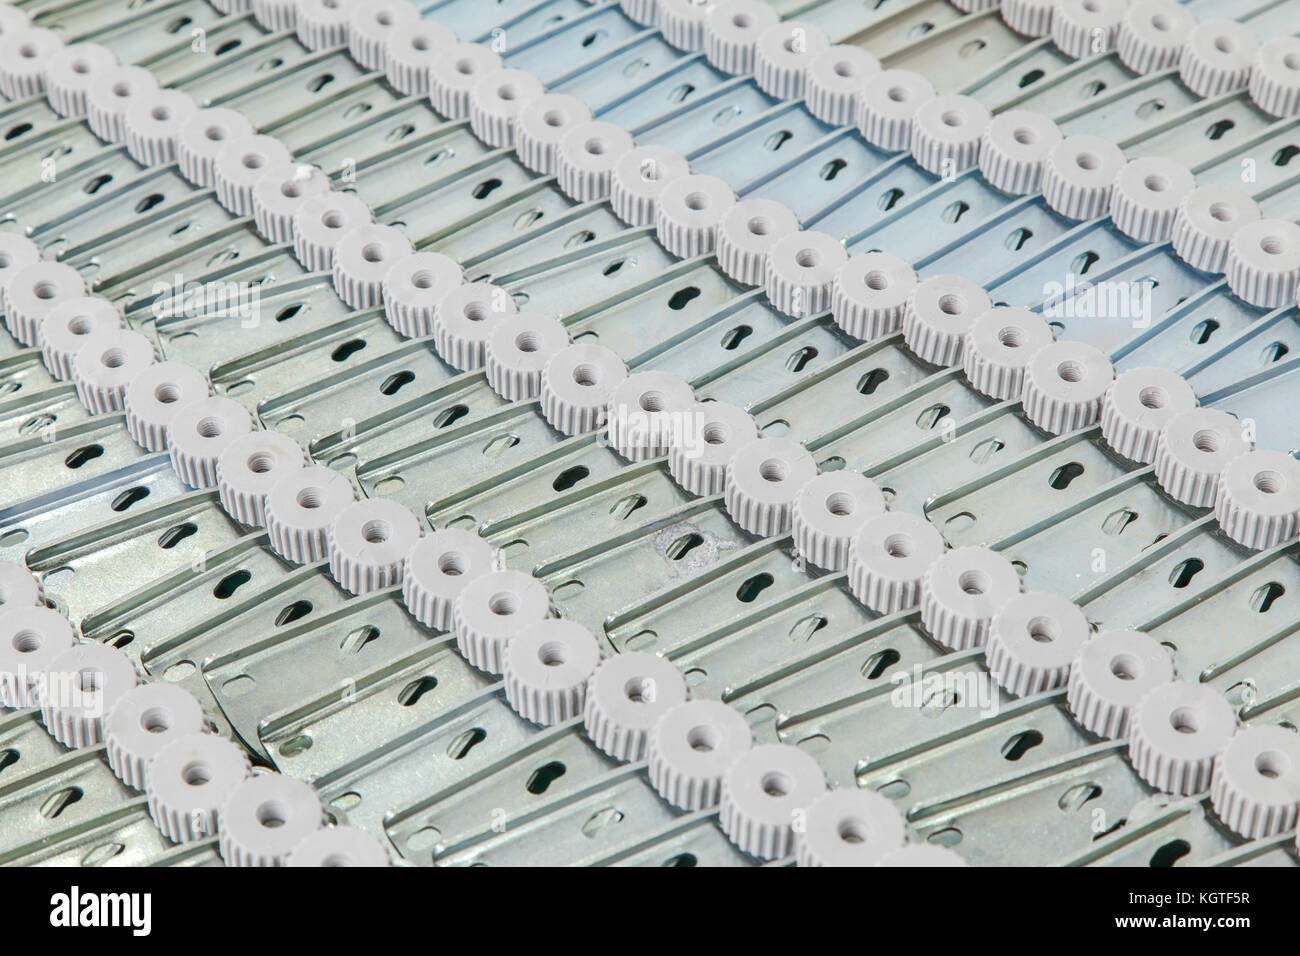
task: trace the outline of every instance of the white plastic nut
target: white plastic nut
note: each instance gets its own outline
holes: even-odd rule
[[[1211,781],[1211,801],[1217,815],[1230,829],[1248,839],[1261,839],[1294,829],[1300,807],[1300,735],[1279,725],[1258,725],[1239,730],[1217,754]]]
[[[776,242],[800,230],[800,223],[796,215],[786,204],[773,200],[755,197],[741,200],[732,205],[718,225],[716,241],[716,257],[722,270],[734,280],[749,285],[763,285],[766,275],[767,255]]]
[[[636,23],[647,26],[657,26],[659,0],[618,0],[620,7],[625,14]]]
[[[405,25],[401,30],[388,34],[384,44],[383,69],[391,85],[404,95],[428,96],[431,90],[430,73],[435,63],[445,56],[446,52],[457,45],[457,34],[444,24],[428,19]]]
[[[161,681],[137,685],[118,699],[105,723],[105,737],[109,767],[118,778],[133,789],[144,790],[147,765],[161,749],[175,740],[205,731],[207,725],[202,706],[194,696],[182,687]]]
[[[402,574],[402,599],[410,614],[426,626],[439,631],[450,632],[453,626],[453,607],[455,599],[469,582],[494,568],[497,552],[487,541],[471,531],[454,528],[445,528],[422,537],[407,553]]]
[[[128,432],[135,443],[149,452],[165,451],[168,446],[167,430],[177,411],[191,403],[207,397],[210,393],[210,383],[202,372],[190,365],[175,360],[152,364],[134,374],[121,397]]]
[[[886,504],[884,494],[872,480],[857,472],[843,469],[816,475],[799,490],[792,509],[792,535],[797,552],[815,566],[834,571],[844,570],[848,564],[852,541],[864,522],[885,512]]]
[[[962,276],[938,274],[919,282],[910,294],[905,305],[902,328],[905,342],[918,357],[937,365],[961,365],[966,336],[975,319],[992,308],[992,299],[980,285]]]
[[[45,94],[50,104],[59,115],[66,117],[84,117],[88,112],[88,91],[103,80],[106,73],[119,63],[116,56],[111,50],[96,43],[83,42],[67,45],[55,52],[45,67],[44,74]]]
[[[986,654],[989,671],[1001,687],[1016,697],[1023,697],[1060,687],[1067,683],[1070,667],[1080,647],[1091,635],[1091,627],[1083,611],[1066,597],[1046,591],[1031,591],[1014,596],[995,613],[990,623]]]
[[[632,762],[646,759],[650,734],[660,717],[687,700],[688,694],[685,679],[674,664],[653,653],[633,651],[623,653],[604,659],[589,679],[584,710],[584,726],[592,742],[598,749],[619,761]]]
[[[605,121],[591,120],[574,125],[560,139],[556,155],[557,180],[562,191],[577,202],[601,201],[609,197],[612,186],[612,171],[620,158],[633,149],[635,144],[631,135],[619,126]]]
[[[463,119],[471,115],[471,95],[476,83],[485,75],[503,69],[501,56],[484,44],[461,42],[431,63],[429,70],[430,99],[436,112],[450,120]]]
[[[1210,788],[1215,756],[1229,741],[1236,730],[1236,716],[1231,706],[1219,690],[1209,685],[1180,680],[1157,686],[1144,695],[1132,712],[1129,735],[1129,757],[1139,776],[1161,792],[1185,795],[1200,793]]]
[[[765,270],[764,288],[769,300],[779,312],[797,319],[824,312],[830,308],[835,275],[849,257],[841,240],[822,232],[814,231],[799,231],[777,241],[768,252]]]
[[[1076,220],[1091,220],[1108,214],[1114,183],[1125,163],[1124,155],[1114,141],[1101,136],[1073,135],[1063,139],[1048,152],[1044,165],[1041,187],[1045,201],[1055,211],[1068,218]]]
[[[952,650],[963,650],[986,645],[992,617],[1022,591],[1019,573],[1006,557],[985,547],[964,545],[946,552],[933,562],[922,579],[920,604],[922,622],[937,641]]]
[[[293,471],[283,476],[272,487],[265,497],[265,520],[270,544],[277,554],[294,564],[306,564],[321,560],[327,553],[327,531],[337,514],[355,500],[355,492],[346,475],[323,466],[316,465]]]
[[[215,185],[215,164],[217,156],[230,141],[245,139],[256,134],[252,124],[241,112],[223,107],[209,107],[194,111],[178,128],[175,139],[176,160],[185,179],[198,187],[210,187]]]
[[[716,177],[697,174],[691,174],[674,179],[663,188],[657,199],[655,223],[658,241],[667,251],[681,258],[689,258],[714,251],[717,229],[736,201],[733,191],[726,182]]]
[[[1019,307],[995,306],[976,318],[967,330],[962,348],[962,367],[972,386],[984,395],[999,401],[1018,398],[1023,390],[1025,370],[1034,354],[1053,341],[1052,329],[1040,314]]]
[[[310,272],[331,272],[334,251],[343,238],[354,228],[372,221],[371,211],[362,200],[355,195],[331,191],[302,202],[293,215],[293,238],[295,258]]]
[[[856,121],[857,99],[870,77],[881,71],[880,61],[872,54],[861,47],[846,45],[833,45],[816,55],[807,65],[804,94],[808,110],[812,115],[833,126],[851,125]]]
[[[1216,184],[1196,187],[1184,197],[1176,212],[1172,229],[1172,242],[1174,250],[1181,259],[1193,268],[1210,273],[1223,273],[1227,271],[1228,252],[1231,238],[1244,225],[1261,219],[1260,206],[1247,194],[1238,188]]]
[[[1256,550],[1270,548],[1294,537],[1300,524],[1300,463],[1285,452],[1261,449],[1244,453],[1228,464],[1221,474],[1215,504],[1216,519],[1226,535],[1243,546]]]
[[[830,46],[829,38],[821,28],[811,24],[786,21],[770,25],[759,35],[754,48],[754,78],[760,89],[779,100],[798,99],[804,97],[806,70],[815,58]]]
[[[458,651],[472,666],[492,674],[501,674],[505,646],[532,625],[551,616],[550,596],[544,584],[528,573],[514,570],[491,570],[480,575],[468,583],[454,599],[453,616]]]
[[[76,635],[68,619],[55,610],[38,604],[40,588],[35,579],[23,568],[6,563],[0,578],[5,600],[0,606],[0,706],[13,709],[22,709],[39,705],[46,687],[60,688],[48,683],[46,678],[53,664],[76,644]]]
[[[661,714],[650,731],[647,757],[649,778],[656,791],[669,803],[678,808],[690,812],[711,808],[719,803],[723,775],[729,766],[752,746],[753,734],[747,722],[740,712],[718,700],[689,700],[677,704]]]
[[[1057,0],[1002,0],[1000,14],[1005,23],[1018,33],[1033,37],[1047,36],[1051,31],[1052,20],[1057,6]]]
[[[139,66],[120,65],[104,71],[102,82],[90,87],[87,94],[87,120],[91,130],[101,141],[120,142],[124,139],[123,116],[128,105],[136,98],[158,89],[159,85],[151,72]]]
[[[1240,298],[1253,305],[1271,309],[1294,304],[1300,285],[1300,225],[1283,219],[1261,219],[1246,224],[1234,232],[1229,243],[1227,259],[1227,276],[1229,288]]]
[[[1034,354],[1026,369],[1021,401],[1026,418],[1049,433],[1059,435],[1095,424],[1100,419],[1102,398],[1114,379],[1114,368],[1109,358],[1094,346],[1079,341],[1061,341],[1047,345]]]
[[[710,4],[699,0],[657,0],[658,15],[657,22],[661,33],[664,39],[678,49],[688,51],[702,50],[705,45],[706,24],[710,11]]]
[[[632,226],[655,225],[659,196],[669,183],[690,173],[689,165],[681,154],[665,146],[637,146],[622,155],[611,171],[610,200],[611,208],[620,220]]]
[[[149,812],[160,832],[172,842],[186,843],[217,835],[219,809],[229,795],[250,773],[249,761],[243,749],[228,739],[209,733],[193,733],[170,741],[157,752],[147,765],[145,786]]]
[[[1130,5],[1121,22],[1116,43],[1120,60],[1133,72],[1144,75],[1178,66],[1184,46],[1197,24],[1196,16],[1176,0],[1149,0],[1143,3]]]
[[[24,347],[37,346],[40,324],[58,304],[66,300],[85,296],[87,290],[85,282],[80,273],[69,265],[55,261],[39,260],[16,269],[5,276],[5,322],[11,334]]]
[[[1183,48],[1179,65],[1180,76],[1185,85],[1198,96],[1204,98],[1216,97],[1225,93],[1246,88],[1251,72],[1251,66],[1260,44],[1258,36],[1248,25],[1227,19],[1204,21],[1191,31]]]
[[[123,328],[106,330],[89,335],[75,355],[72,365],[72,375],[79,400],[91,415],[121,410],[124,406],[126,389],[130,383],[157,360],[153,343],[142,334]]]
[[[300,843],[324,824],[324,812],[319,796],[309,783],[277,773],[266,773],[246,778],[229,793],[219,810],[219,851],[227,866],[283,866],[289,855]]]
[[[369,309],[382,306],[384,281],[393,264],[413,252],[412,244],[402,231],[392,226],[370,223],[355,227],[342,237],[333,252],[331,268],[334,290],[344,302],[355,309]]]
[[[1250,71],[1248,89],[1251,99],[1265,112],[1274,117],[1287,117],[1300,114],[1300,38],[1292,36],[1278,36],[1262,44],[1256,53]]]
[[[253,425],[250,414],[244,406],[224,396],[210,396],[189,403],[178,409],[167,426],[168,453],[177,476],[186,486],[194,489],[215,487],[217,483],[217,461],[221,453],[230,443],[252,431]]]
[[[907,302],[919,283],[914,269],[907,262],[892,254],[884,252],[851,255],[839,269],[834,279],[831,303],[831,313],[837,325],[848,334],[866,342],[901,329]]]
[[[985,179],[993,186],[1005,192],[1018,195],[1032,194],[1041,190],[1043,172],[1047,157],[1063,138],[1059,129],[1050,118],[1033,110],[1013,109],[998,115],[985,127],[980,146],[979,167]]]
[[[405,558],[420,538],[422,529],[419,519],[406,507],[395,501],[379,498],[363,498],[344,507],[335,517],[328,530],[329,567],[331,574],[341,587],[353,594],[364,594],[400,583]]]
[[[390,39],[406,35],[420,23],[421,13],[409,0],[374,0],[351,7],[347,27],[347,42],[351,59],[369,71],[383,70],[386,64],[385,53],[387,44]]]
[[[265,501],[267,493],[286,474],[306,467],[309,459],[297,440],[285,434],[269,430],[256,430],[234,440],[223,449],[217,458],[216,471],[219,499],[224,510],[239,523],[251,527],[265,526]]]
[[[544,93],[546,89],[534,75],[524,70],[503,68],[481,76],[473,86],[470,98],[470,118],[472,131],[482,142],[491,147],[512,147],[514,143],[514,129],[516,117],[521,107]]]
[[[106,717],[122,697],[138,683],[138,675],[130,659],[118,647],[87,641],[68,648],[52,661],[42,677],[43,684],[37,693],[43,723],[51,735],[64,746],[75,750],[103,742]]]
[[[543,414],[548,423],[564,435],[574,435],[594,431],[604,425],[609,399],[618,384],[627,377],[628,371],[621,358],[606,347],[593,343],[574,343],[554,354],[542,369],[540,397]]]
[[[1159,436],[1153,461],[1154,474],[1160,486],[1173,498],[1194,507],[1213,507],[1218,492],[1220,475],[1231,462],[1251,449],[1253,444],[1247,440],[1243,426],[1235,417],[1226,412],[1213,409],[1195,408],[1175,415],[1168,420]]]
[[[329,826],[317,830],[306,837],[290,853],[283,864],[287,867],[362,867],[367,868],[391,866],[391,860],[383,844],[367,831],[352,826]]]
[[[320,168],[291,161],[266,169],[251,190],[252,215],[259,232],[271,243],[289,243],[294,239],[293,223],[296,210],[313,197],[322,196],[329,192],[330,184],[328,177]]]
[[[297,5],[296,0],[253,0],[251,4],[255,19],[270,32],[276,33],[288,30],[295,31],[297,20]]]
[[[548,619],[532,623],[509,641],[503,651],[502,672],[507,701],[520,716],[539,725],[548,726],[566,721],[583,713],[588,680],[600,663],[601,649],[598,640],[588,629],[573,621]]]
[[[42,260],[39,248],[32,240],[18,232],[0,232],[0,309],[7,311],[7,289],[14,276],[27,267]]]
[[[268,169],[281,167],[292,162],[292,157],[287,147],[278,139],[272,136],[255,134],[227,141],[217,154],[213,163],[213,177],[220,204],[236,216],[249,216],[253,214],[252,193],[254,187]]]
[[[122,316],[110,301],[100,296],[88,295],[63,300],[51,310],[41,322],[38,339],[45,367],[57,381],[72,379],[74,358],[89,335],[121,328],[123,324]]]
[[[696,403],[686,410],[683,417],[683,426],[676,435],[669,453],[669,471],[676,482],[687,491],[700,496],[717,495],[724,490],[727,467],[737,450],[757,438],[758,430],[753,418],[743,409],[729,403],[712,401]]]
[[[0,35],[0,91],[10,102],[37,95],[44,90],[44,67],[64,44],[62,39],[50,29],[27,25]]]
[[[532,100],[521,109],[516,121],[515,138],[515,150],[521,162],[530,169],[549,176],[556,171],[557,150],[566,133],[574,127],[593,120],[592,110],[578,98],[567,94],[547,93]]]
[[[826,790],[825,775],[817,761],[805,751],[789,744],[763,744],[751,748],[734,761],[723,775],[719,814],[720,827],[738,848],[760,859],[767,860],[785,857],[793,851],[795,838],[795,823]]]
[[[752,73],[754,69],[754,50],[758,39],[766,29],[778,22],[779,16],[766,0],[725,0],[713,4],[705,25],[705,49],[708,62],[723,72],[735,75]]]
[[[887,152],[896,152],[910,149],[912,140],[913,118],[923,105],[935,97],[934,87],[926,77],[912,71],[897,69],[888,69],[872,75],[858,95],[856,118],[857,127],[868,143]]]
[[[307,49],[314,51],[345,44],[348,40],[349,18],[353,10],[360,5],[358,0],[295,0],[297,9],[296,16],[296,31],[298,38]]]
[[[749,533],[762,537],[788,533],[792,525],[794,502],[801,488],[817,475],[817,465],[811,454],[796,439],[783,437],[760,437],[737,449],[727,467],[724,491],[724,503],[728,513],[734,522]]]
[[[911,150],[918,165],[933,174],[950,180],[978,163],[982,135],[993,116],[984,104],[970,96],[954,94],[933,97],[923,103],[912,117]]]
[[[0,613],[25,607],[44,606],[43,590],[39,581],[23,564],[13,561],[0,561]]]
[[[488,282],[477,282],[457,286],[440,299],[434,311],[432,326],[436,350],[441,358],[454,368],[463,371],[482,368],[486,357],[486,344],[494,330],[518,312],[514,299],[503,289]]]
[[[684,414],[695,402],[694,392],[688,383],[673,373],[656,371],[631,373],[611,391],[607,416],[608,434],[612,447],[628,460],[638,461],[661,456],[668,453]]]
[[[1131,712],[1152,688],[1171,682],[1174,677],[1173,663],[1165,647],[1144,632],[1133,630],[1108,630],[1100,633],[1082,645],[1072,663],[1067,688],[1067,704],[1076,721],[1085,729],[1103,738],[1120,739],[1128,736]]]
[[[796,831],[795,846],[798,865],[804,867],[858,867],[875,865],[888,853],[902,847],[906,839],[907,827],[903,816],[889,799],[871,790],[849,787],[828,790],[808,806],[803,827]]]
[[[1054,44],[1069,57],[1077,59],[1107,52],[1113,48],[1128,5],[1128,0],[1057,0],[1051,23],[1051,36]]]
[[[1180,204],[1195,186],[1195,178],[1181,163],[1163,157],[1149,156],[1130,161],[1120,172],[1112,189],[1109,212],[1117,228],[1126,235],[1139,242],[1163,242],[1171,237],[1175,216]]]
[[[1121,455],[1132,461],[1150,463],[1154,460],[1159,436],[1166,424],[1176,415],[1197,407],[1198,402],[1194,389],[1181,375],[1167,369],[1156,367],[1137,367],[1125,371],[1116,377],[1102,398],[1101,431],[1107,443]]]
[[[123,113],[122,124],[128,152],[136,161],[146,166],[168,165],[176,160],[176,141],[179,130],[199,109],[194,99],[182,91],[158,88],[135,97]]]
[[[903,512],[891,512],[870,518],[859,527],[852,540],[847,570],[850,587],[858,601],[882,615],[915,607],[920,603],[921,585],[926,571],[945,551],[946,543],[937,528],[922,516]]]
[[[425,251],[407,253],[393,260],[382,281],[381,295],[388,324],[403,337],[420,338],[433,334],[438,304],[464,283],[464,271],[458,262],[440,253]]]
[[[532,312],[523,312],[500,324],[489,335],[485,349],[485,369],[488,382],[494,391],[507,401],[526,401],[539,397],[541,390],[542,370],[551,358],[570,344],[570,337],[564,324],[557,318]]]

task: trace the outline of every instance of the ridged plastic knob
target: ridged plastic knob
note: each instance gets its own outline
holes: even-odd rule
[[[817,473],[817,465],[811,454],[796,439],[784,437],[760,437],[737,450],[727,468],[724,490],[724,504],[732,520],[747,532],[762,538],[788,533],[792,525],[794,503],[799,492]]]
[[[1045,431],[1057,435],[1094,425],[1100,419],[1102,398],[1114,379],[1114,368],[1109,358],[1094,346],[1078,341],[1061,341],[1047,345],[1034,354],[1027,367],[1021,399],[1025,417]]]

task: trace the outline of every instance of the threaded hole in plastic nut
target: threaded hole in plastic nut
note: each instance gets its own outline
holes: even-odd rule
[[[96,693],[101,689],[103,677],[102,672],[87,668],[82,670],[77,673],[76,680],[77,689],[86,693]]]
[[[661,392],[655,391],[647,391],[639,396],[638,402],[639,406],[643,411],[650,412],[658,412],[663,410],[666,403],[665,397]]]
[[[758,471],[760,476],[766,481],[774,483],[785,481],[788,476],[788,464],[782,460],[773,458],[763,461],[760,465]]]
[[[517,350],[522,353],[532,353],[537,352],[541,345],[540,338],[534,330],[527,330],[518,334],[514,340],[514,344]]]
[[[895,533],[887,536],[883,543],[884,552],[893,558],[907,558],[913,553],[914,544],[910,536],[904,533]]]
[[[708,422],[703,427],[701,432],[703,439],[706,444],[715,445],[725,444],[730,438],[730,431],[726,424],[721,422]]]
[[[563,125],[566,119],[565,115],[559,110],[552,109],[547,111],[543,116],[543,120],[544,124],[550,127],[559,127]]]
[[[846,492],[835,492],[828,496],[825,502],[826,510],[833,515],[845,517],[852,515],[856,508],[856,502],[853,496]]]
[[[1264,751],[1257,755],[1255,761],[1255,769],[1260,775],[1269,779],[1276,779],[1286,775],[1290,768],[1290,763],[1283,754],[1273,751]]]
[[[630,701],[636,703],[653,703],[655,697],[654,682],[652,678],[634,677],[624,684],[624,695]]]
[[[886,94],[887,98],[892,102],[901,103],[905,102],[910,98],[910,93],[906,87],[898,86],[894,86],[889,88]]]
[[[1018,127],[1012,132],[1012,137],[1015,142],[1024,145],[1033,145],[1037,140],[1037,134],[1032,128],[1026,127]]]
[[[13,635],[11,643],[14,650],[21,654],[33,653],[41,648],[43,642],[39,633],[31,630],[21,630]]]
[[[1274,494],[1279,493],[1285,488],[1285,481],[1280,473],[1270,470],[1258,472],[1254,477],[1253,482],[1256,489],[1265,494]]]
[[[473,322],[478,322],[486,320],[492,312],[486,303],[479,301],[473,301],[465,305],[463,309],[464,317]]]
[[[1072,360],[1068,360],[1060,363],[1057,367],[1057,375],[1063,382],[1076,383],[1083,381],[1086,376],[1085,370],[1081,364]]]
[[[190,786],[198,787],[207,784],[212,778],[212,770],[207,764],[195,761],[188,764],[183,768],[180,775],[183,782]]]
[[[781,798],[786,796],[793,790],[793,783],[789,776],[781,772],[773,771],[764,774],[760,781],[760,787],[765,794],[775,798]]]
[[[255,453],[247,459],[246,464],[248,471],[257,474],[263,474],[269,472],[274,468],[275,463],[273,455],[265,453]]]
[[[708,199],[706,194],[697,191],[687,194],[683,202],[687,208],[694,211],[701,211],[707,208],[708,204]]]
[[[69,320],[66,327],[69,332],[75,336],[82,336],[87,334],[91,331],[92,325],[89,316],[79,315]]]
[[[1300,55],[1293,53],[1287,53],[1282,58],[1282,63],[1286,69],[1293,71],[1300,71]]]
[[[469,59],[462,59],[456,62],[455,67],[456,71],[463,75],[472,75],[475,71],[474,64]]]
[[[598,138],[587,139],[584,145],[585,151],[590,155],[596,156],[603,155],[606,150],[606,145],[604,141]]]
[[[820,263],[820,257],[816,249],[806,248],[798,251],[794,257],[797,265],[804,268],[816,268]]]
[[[43,300],[49,300],[54,298],[58,292],[57,287],[53,282],[45,281],[40,281],[33,288],[33,292],[36,298]]]
[[[199,437],[209,439],[220,437],[224,431],[224,424],[219,418],[213,417],[208,417],[200,420],[196,425],[195,430]]]
[[[572,376],[574,382],[580,386],[591,387],[595,386],[598,382],[598,373],[595,366],[587,364],[580,364],[573,369]]]
[[[846,60],[840,60],[835,63],[833,67],[833,71],[838,77],[848,78],[856,75],[856,71],[853,63]]]
[[[979,596],[987,593],[991,586],[991,581],[987,573],[981,569],[966,569],[959,574],[957,583],[960,589],[968,595]]]
[[[949,109],[940,114],[940,119],[944,126],[951,128],[955,128],[964,124],[965,120],[964,114],[957,110]]]
[[[72,65],[72,72],[83,75],[90,72],[90,64],[83,60],[77,60]]]
[[[213,124],[205,128],[204,133],[205,138],[211,141],[217,142],[225,139],[227,135],[226,129],[219,125]]]
[[[512,84],[505,84],[497,88],[497,92],[500,99],[507,102],[513,101],[518,95],[517,89]]]
[[[302,190],[299,180],[295,179],[285,181],[281,184],[279,190],[282,196],[290,199],[300,197]]]
[[[1141,676],[1142,670],[1138,657],[1128,654],[1118,654],[1112,658],[1109,665],[1110,671],[1115,677],[1121,680],[1136,680]]]
[[[244,167],[251,170],[255,170],[263,168],[266,163],[265,157],[259,153],[254,152],[244,154],[241,158],[241,162]]]
[[[165,105],[156,105],[151,110],[150,115],[153,120],[161,122],[167,121],[172,116],[170,111]]]
[[[255,812],[255,818],[261,826],[270,829],[274,829],[284,826],[289,817],[287,807],[279,801],[269,800],[260,804]]]
[[[1286,252],[1286,243],[1281,237],[1275,236],[1266,236],[1260,239],[1259,246],[1261,250],[1268,255],[1280,255]]]
[[[155,388],[154,393],[155,400],[161,404],[173,404],[181,398],[181,389],[175,383],[162,383]]]
[[[1219,432],[1209,429],[1203,429],[1195,432],[1192,437],[1192,446],[1200,452],[1211,453],[1217,452],[1222,448],[1223,437]]]
[[[127,359],[127,355],[124,349],[118,348],[112,348],[105,351],[101,356],[101,364],[107,368],[118,368],[126,364]]]
[[[427,289],[432,287],[435,282],[435,277],[432,272],[425,270],[417,270],[411,277],[411,282],[412,286],[418,289]]]
[[[492,595],[487,602],[490,612],[498,616],[509,616],[519,612],[519,596],[511,592],[502,591]]]
[[[296,503],[303,509],[311,510],[319,508],[323,506],[325,499],[325,493],[323,488],[313,486],[301,489],[296,496]]]
[[[436,561],[436,566],[441,573],[448,576],[462,576],[466,571],[468,563],[462,552],[450,551],[439,555]]]
[[[1158,13],[1150,18],[1150,22],[1153,28],[1161,32],[1166,32],[1171,29],[1173,25],[1171,20],[1163,13]]]
[[[362,258],[367,262],[374,263],[380,263],[384,261],[386,252],[384,246],[379,243],[369,243],[362,247],[361,254]]]
[[[840,840],[847,844],[856,845],[865,843],[869,837],[870,829],[864,820],[853,817],[841,819],[837,824],[836,832]]]
[[[333,209],[323,213],[321,217],[321,221],[324,226],[329,229],[341,229],[346,225],[347,219],[344,213],[341,210]]]
[[[1235,210],[1230,204],[1222,202],[1215,202],[1210,205],[1208,211],[1211,218],[1220,222],[1228,222],[1235,219]]]
[[[938,307],[940,311],[947,315],[960,315],[965,311],[966,305],[964,300],[960,295],[949,293],[941,296],[938,301]]]
[[[700,725],[692,728],[686,733],[686,740],[691,749],[697,752],[706,753],[716,750],[720,743],[720,735],[716,727],[708,725]]]
[[[1143,185],[1148,191],[1158,193],[1166,191],[1169,187],[1169,182],[1165,177],[1159,174],[1153,173],[1147,175],[1143,180]]]
[[[1100,160],[1095,154],[1085,151],[1077,154],[1075,158],[1075,162],[1078,167],[1086,171],[1092,171],[1096,169],[1100,166]]]
[[[1010,326],[1002,329],[997,333],[997,338],[1000,344],[1007,348],[1012,349],[1019,348],[1024,344],[1025,338],[1024,330],[1020,327]]]
[[[162,734],[171,728],[173,721],[170,711],[163,707],[153,707],[145,710],[140,717],[140,725],[142,729],[151,734]]]
[[[1031,639],[1038,643],[1050,643],[1059,639],[1059,628],[1056,621],[1044,616],[1037,616],[1032,618],[1027,622],[1026,629]]]
[[[1139,391],[1138,400],[1143,407],[1150,409],[1159,409],[1165,407],[1168,402],[1168,394],[1161,386],[1146,386]]]
[[[878,270],[872,270],[867,273],[864,278],[864,284],[871,290],[879,292],[888,289],[890,282],[886,273]]]
[[[749,14],[743,13],[736,13],[732,18],[732,24],[738,28],[745,29],[751,25],[752,20]]]
[[[115,96],[121,98],[127,97],[131,95],[131,88],[129,83],[124,81],[120,81],[112,86],[112,91]]]
[[[1198,732],[1200,724],[1198,716],[1194,710],[1183,706],[1172,711],[1169,717],[1171,726],[1180,733],[1187,734],[1193,734]]]
[[[761,216],[750,217],[747,223],[747,229],[752,235],[759,236],[766,236],[771,230],[771,222],[767,217]]]
[[[568,649],[562,642],[546,642],[538,648],[537,656],[540,663],[547,667],[559,667],[568,660]]]
[[[382,519],[371,519],[363,524],[360,530],[361,537],[365,542],[373,544],[381,544],[391,539],[393,530],[390,523]]]

